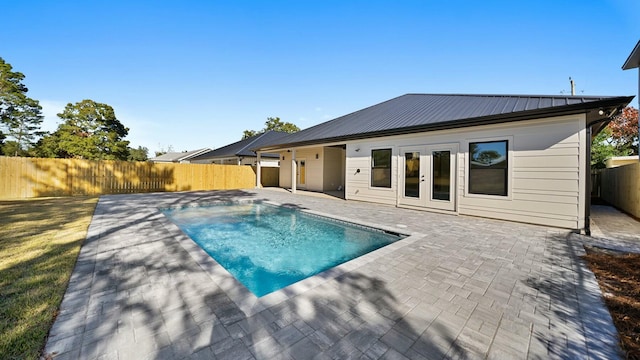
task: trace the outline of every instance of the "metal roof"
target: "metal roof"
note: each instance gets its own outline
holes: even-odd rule
[[[289,133],[273,131],[268,131],[251,137],[207,152],[191,159],[192,160],[202,160],[226,157],[240,156],[251,157],[256,157],[257,155],[252,149],[258,148],[266,144],[272,143],[276,141]],[[279,154],[262,153],[261,157],[271,157],[278,158]]]
[[[483,95],[461,94],[406,94],[286,136],[263,146],[252,146],[253,149],[269,150],[295,146],[299,146],[417,132],[514,121],[582,112],[599,107],[622,107],[629,103],[633,97],[570,96],[534,95]]]
[[[203,153],[210,150],[209,148],[203,148],[198,150],[179,152],[169,152],[156,157],[150,158],[147,160],[155,162],[178,162],[190,159]]]
[[[640,67],[640,41],[639,41],[625,62],[622,67],[623,70],[626,70]]]

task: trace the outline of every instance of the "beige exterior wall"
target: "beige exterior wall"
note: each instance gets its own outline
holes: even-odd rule
[[[280,153],[280,157],[281,161],[280,164],[279,183],[279,187],[284,188],[291,188],[291,161],[292,153],[284,151]]]
[[[390,138],[372,139],[367,142],[362,141],[348,144],[346,148],[345,198],[349,199],[389,204],[397,204],[397,180],[398,146],[403,143],[415,142],[416,138],[407,138],[403,139],[395,137]],[[392,148],[392,167],[391,188],[376,188],[370,186],[371,171],[371,151],[375,149],[381,149],[384,148]]]
[[[345,161],[345,150],[341,148],[328,147],[324,148],[323,167],[323,191],[334,191],[344,187]]]
[[[586,179],[586,135],[584,114],[503,124],[372,139],[348,143],[346,151],[346,199],[392,204],[398,205],[400,148],[405,146],[443,144],[458,144],[459,153],[456,158],[457,182],[456,213],[577,229],[584,228],[585,189],[581,179]],[[500,140],[509,140],[508,197],[467,194],[468,152],[469,142]],[[392,182],[390,190],[370,187],[371,149],[392,148]]]
[[[314,191],[323,191],[324,169],[323,170],[324,147],[314,147],[312,148],[303,148],[295,150],[295,157],[298,162],[305,160],[305,178],[304,185],[298,182],[296,186],[299,189]],[[280,155],[280,187],[291,188],[291,161],[293,152],[281,152]],[[296,166],[298,175],[300,171],[300,166]],[[281,159],[283,155],[285,160]],[[299,175],[296,177],[299,181]]]
[[[264,167],[278,167],[279,165],[279,161],[278,159],[268,158],[261,158],[261,166]],[[257,161],[257,158],[244,158],[241,163],[243,165],[250,165],[255,166]]]
[[[306,182],[304,185],[298,184],[299,188],[314,191],[323,191],[323,147],[311,148],[301,149],[296,151],[296,157],[298,160],[305,159],[306,163]],[[318,154],[318,159],[316,159],[316,154]]]

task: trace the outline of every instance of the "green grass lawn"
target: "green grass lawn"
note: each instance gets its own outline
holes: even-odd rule
[[[97,198],[78,197],[74,198],[54,198],[5,201],[0,201],[0,359],[37,359],[44,346],[48,332],[54,320],[63,296],[97,202]]]

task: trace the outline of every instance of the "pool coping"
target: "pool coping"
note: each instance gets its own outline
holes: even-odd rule
[[[162,224],[189,255],[209,276],[247,316],[251,316],[271,307],[295,297],[351,271],[413,243],[426,235],[418,232],[412,232],[400,227],[392,227],[330,214],[287,204],[283,204],[272,201],[257,199],[249,200],[234,200],[198,201],[187,204],[167,207],[156,207],[155,211],[160,215]],[[253,203],[262,203],[274,206],[293,209],[304,213],[361,226],[398,234],[406,237],[380,248],[297,282],[286,287],[258,298],[239,281],[167,217],[163,214],[162,210],[169,209],[200,207],[227,204],[251,204]]]

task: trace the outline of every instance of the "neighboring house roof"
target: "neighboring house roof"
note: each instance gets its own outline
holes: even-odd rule
[[[289,134],[286,132],[268,131],[267,132],[250,137],[214,150],[211,150],[196,157],[190,160],[203,160],[227,157],[257,157],[257,153],[251,149],[259,148],[264,145],[276,142],[281,138]],[[260,157],[271,158],[278,158],[279,154],[269,153],[262,153]]]
[[[625,107],[634,97],[566,96],[534,95],[489,95],[455,94],[406,94],[286,136],[265,146],[254,146],[253,149],[271,150],[294,146],[299,146],[411,133],[415,132],[437,130],[524,120],[584,112],[589,109]]]
[[[211,150],[210,148],[203,148],[196,150],[192,151],[178,152],[169,152],[159,156],[149,159],[149,161],[156,162],[179,162],[192,159],[194,157]]]

